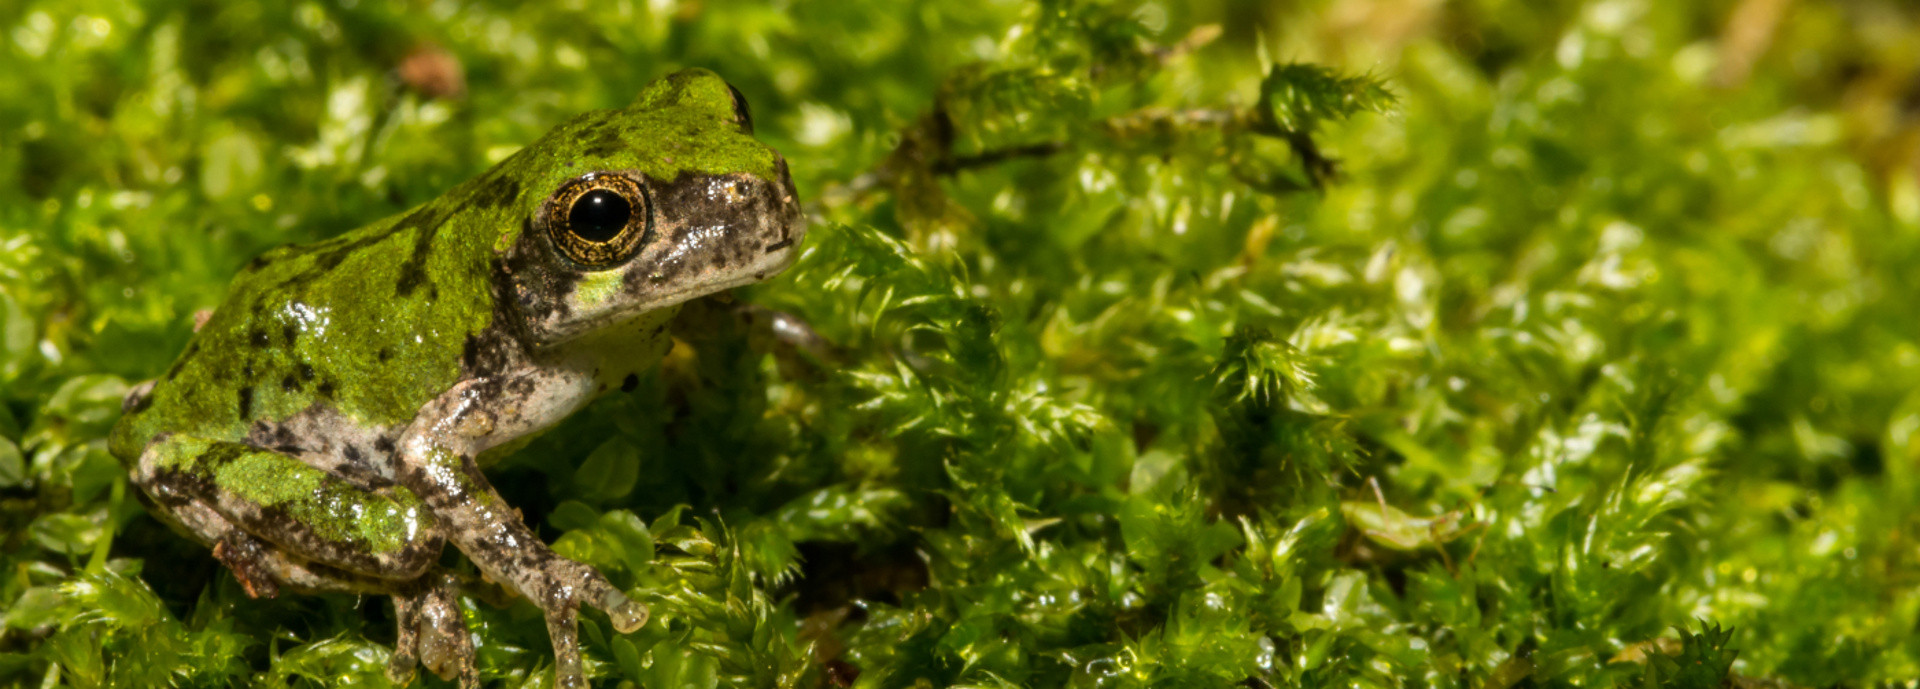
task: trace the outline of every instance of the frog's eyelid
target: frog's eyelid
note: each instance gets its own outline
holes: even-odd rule
[[[746,134],[753,135],[754,131],[751,114],[750,106],[745,96],[735,87],[729,83],[727,87],[732,98],[735,120],[742,126]]]

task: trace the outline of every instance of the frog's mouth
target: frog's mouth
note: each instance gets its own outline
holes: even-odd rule
[[[747,174],[709,175],[685,175],[671,183],[657,186],[656,199],[662,211],[654,247],[642,252],[623,277],[635,308],[646,310],[662,308],[700,296],[769,279],[786,269],[797,258],[807,225],[784,160],[777,160],[777,180],[771,181]]]

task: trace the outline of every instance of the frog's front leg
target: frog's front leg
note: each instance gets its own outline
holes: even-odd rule
[[[434,512],[445,533],[487,577],[526,597],[544,612],[555,652],[557,687],[586,687],[576,635],[577,609],[583,603],[604,610],[620,633],[635,631],[647,621],[647,607],[628,598],[595,569],[555,554],[525,523],[518,512],[495,491],[475,463],[475,455],[501,438],[517,437],[540,419],[523,419],[481,381],[469,381],[448,392],[427,408],[403,438],[397,451],[396,477]],[[541,401],[521,400],[519,404],[539,406]]]

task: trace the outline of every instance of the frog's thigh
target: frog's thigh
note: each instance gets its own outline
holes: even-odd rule
[[[445,540],[427,507],[412,493],[396,486],[389,492],[370,492],[286,454],[237,443],[177,436],[155,443],[142,454],[134,473],[135,482],[183,520],[194,505],[204,506],[233,525],[299,559],[383,579],[413,579],[424,572],[438,557]],[[189,525],[206,539],[218,540],[217,525]]]

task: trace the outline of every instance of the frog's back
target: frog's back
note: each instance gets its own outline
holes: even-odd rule
[[[519,191],[501,189],[484,176],[426,205],[321,243],[274,249],[251,262],[235,279],[224,302],[191,340],[186,350],[146,394],[135,396],[114,434],[112,451],[129,462],[159,433],[186,433],[212,440],[236,440],[314,407],[365,428],[405,426],[421,406],[458,382],[469,341],[492,322],[491,235],[481,229],[503,219],[467,202]]]

